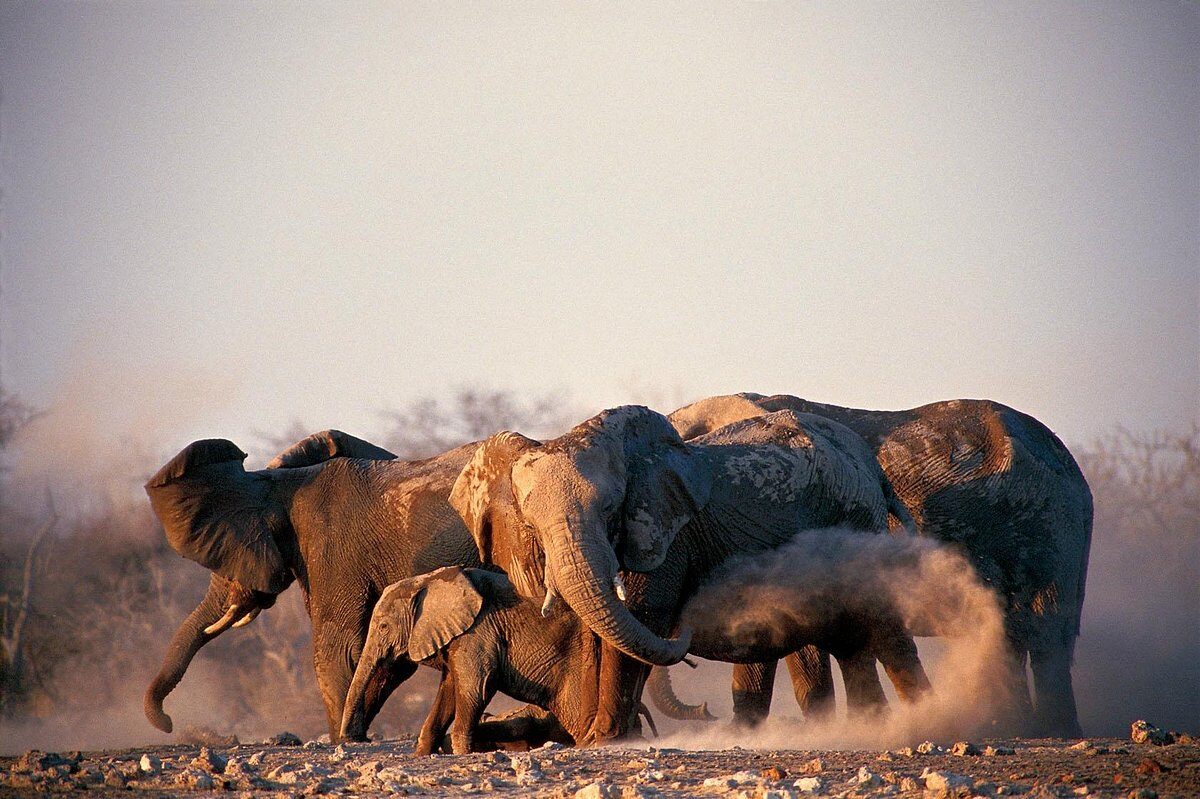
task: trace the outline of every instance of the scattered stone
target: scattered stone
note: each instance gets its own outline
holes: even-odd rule
[[[806,762],[800,769],[800,773],[805,774],[821,774],[824,770],[824,764],[821,758],[817,757]]]
[[[917,780],[911,777],[903,777],[899,782],[899,788],[904,793],[914,793],[919,790],[919,785]]]
[[[146,774],[152,776],[158,774],[162,769],[162,761],[156,756],[149,754],[143,754],[139,762],[140,770]]]
[[[104,775],[104,784],[109,787],[124,789],[128,782],[128,777],[120,771],[116,769],[108,770]]]
[[[779,765],[772,765],[762,770],[761,775],[764,778],[770,780],[779,781],[784,779],[788,776],[788,772]]]
[[[254,753],[245,761],[247,765],[257,767],[261,765],[266,753],[262,751],[258,751]]]
[[[59,766],[76,766],[80,758],[66,758],[55,752],[43,752],[39,750],[29,750],[20,757],[14,766],[14,770],[25,772],[43,771],[47,769]]]
[[[925,783],[926,791],[936,797],[950,797],[968,792],[973,785],[973,780],[969,777],[952,773],[925,769],[920,777]]]
[[[709,778],[704,780],[703,786],[711,788],[734,788],[744,784],[757,782],[759,778],[755,775],[746,771],[741,771],[732,774]]]
[[[797,779],[793,784],[796,789],[802,793],[809,794],[820,794],[824,792],[825,784],[821,778],[816,776],[810,776]]]
[[[950,751],[951,755],[960,757],[967,756],[978,756],[981,752],[977,746],[967,741],[958,741],[952,745]]]
[[[1174,742],[1174,736],[1169,732],[1163,730],[1143,720],[1137,720],[1131,726],[1131,738],[1135,743],[1156,745],[1161,746],[1170,744]]]
[[[891,752],[887,751],[883,751],[878,755],[876,759],[881,762],[894,762],[894,757]]]
[[[850,784],[855,786],[869,788],[877,787],[882,784],[882,780],[878,775],[871,771],[866,766],[862,766],[858,770],[855,776],[851,778]]]
[[[997,756],[1007,756],[1012,755],[1016,752],[1012,748],[1004,746],[992,746],[988,745],[983,751],[983,755],[988,757]]]
[[[1089,741],[1085,740],[1080,741],[1067,747],[1068,750],[1077,751],[1085,751],[1093,748],[1093,744]]]
[[[574,795],[575,799],[622,799],[622,792],[620,787],[606,782],[594,782],[576,791]]]
[[[268,739],[267,744],[275,746],[286,746],[288,747],[301,746],[302,742],[299,737],[290,732],[284,731]]]
[[[623,786],[620,792],[621,799],[656,799],[664,794],[658,789],[650,786],[641,785]]]
[[[916,751],[921,754],[932,754],[943,753],[945,750],[940,746],[928,740],[926,740],[917,746]]]
[[[903,757],[910,758],[914,757],[916,753],[912,747],[904,747],[895,751],[895,755]]]
[[[1135,769],[1135,773],[1140,775],[1161,773],[1170,769],[1155,759],[1149,757],[1142,760]]]
[[[1158,795],[1157,792],[1151,789],[1142,787],[1135,789],[1129,792],[1128,799],[1157,799]]]
[[[554,751],[566,748],[564,744],[554,741],[548,741],[539,748],[543,750]]]
[[[227,748],[239,745],[240,741],[233,735],[223,735],[210,728],[201,726],[188,726],[178,735],[181,743],[219,748]]]
[[[191,762],[190,766],[196,769],[213,773],[223,773],[227,763],[227,758],[219,754],[213,752],[207,747],[202,747],[197,757]]]

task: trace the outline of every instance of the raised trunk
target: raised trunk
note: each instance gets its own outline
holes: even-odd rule
[[[547,567],[554,573],[554,585],[565,600],[593,632],[627,655],[651,665],[670,665],[680,661],[687,653],[691,635],[687,630],[677,639],[665,639],[655,634],[639,621],[616,596],[612,583],[617,572],[615,558],[604,534],[593,531],[590,536],[582,524],[565,522],[544,539]]]
[[[646,684],[646,689],[650,694],[651,699],[659,710],[669,718],[677,720],[712,721],[717,719],[709,712],[706,701],[696,705],[686,704],[677,697],[674,691],[668,667],[660,666],[653,668]]]
[[[173,636],[159,671],[148,687],[144,696],[144,713],[151,724],[161,731],[169,733],[173,730],[172,718],[163,711],[163,701],[181,680],[195,654],[207,643],[221,633],[210,635],[203,631],[221,618],[225,611],[230,584],[218,575],[212,574],[206,594],[199,604],[183,622]]]

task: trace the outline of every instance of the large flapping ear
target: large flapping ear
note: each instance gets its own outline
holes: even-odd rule
[[[537,445],[536,441],[514,432],[505,431],[495,434],[480,444],[471,460],[458,476],[449,496],[449,503],[460,515],[475,541],[484,562],[488,562],[491,546],[488,520],[493,510],[493,503],[511,501],[511,493],[507,488],[513,462],[525,451]]]
[[[267,464],[266,468],[271,469],[308,467],[338,457],[374,460],[394,460],[396,455],[371,443],[337,430],[331,429],[312,434],[292,445],[279,454]]]
[[[414,601],[414,622],[408,645],[409,657],[414,661],[421,661],[433,655],[471,627],[478,617],[483,605],[483,597],[460,567],[445,567],[429,574],[424,588],[417,592]]]
[[[662,445],[652,449],[647,457],[636,459],[630,466],[623,510],[624,518],[624,535],[618,552],[622,565],[628,570],[641,572],[650,571],[661,565],[676,535],[707,502],[712,488],[712,475],[710,469],[683,446]]]
[[[178,553],[247,588],[273,594],[280,592],[291,582],[292,576],[273,538],[271,525],[279,523],[283,512],[269,500],[270,483],[259,475],[246,472],[242,464],[246,455],[231,442],[221,439],[196,441],[180,452],[150,479],[145,487],[153,509],[163,526],[169,543]]]

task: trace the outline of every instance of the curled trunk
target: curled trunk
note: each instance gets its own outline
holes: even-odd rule
[[[195,654],[207,643],[219,634],[206,634],[205,629],[214,624],[223,616],[230,585],[227,581],[213,573],[207,592],[199,604],[180,625],[171,640],[159,671],[146,690],[144,697],[144,713],[151,724],[161,731],[169,733],[173,730],[172,718],[163,711],[163,701],[181,680]]]
[[[677,720],[706,721],[715,721],[716,717],[709,712],[706,701],[695,706],[685,703],[677,697],[674,691],[668,667],[661,666],[653,668],[645,685],[655,706],[669,718]]]
[[[677,639],[666,639],[657,635],[639,621],[617,597],[613,585],[617,571],[615,557],[603,533],[589,536],[578,528],[583,526],[564,523],[552,534],[545,537],[547,568],[553,571],[553,582],[559,592],[588,628],[615,647],[631,657],[652,665],[669,665],[680,661],[686,655],[691,638],[690,631],[686,631]]]

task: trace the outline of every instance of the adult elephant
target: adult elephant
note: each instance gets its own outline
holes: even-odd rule
[[[464,518],[484,561],[504,568],[520,594],[541,601],[547,614],[560,597],[602,641],[596,720],[585,743],[621,737],[632,726],[647,669],[643,665],[679,662],[689,647],[686,630],[678,639],[664,638],[675,626],[684,603],[711,571],[732,556],[774,548],[804,529],[841,525],[878,530],[886,525],[889,511],[906,516],[866,443],[847,428],[822,417],[783,411],[742,422],[691,443],[684,443],[667,418],[639,405],[606,410],[556,439],[543,443],[509,431],[485,440],[456,482],[449,500]]]
[[[1079,633],[1092,526],[1092,496],[1080,469],[1062,442],[1038,419],[988,400],[950,400],[901,411],[868,411],[812,402],[793,396],[744,393],[710,398],[679,409],[669,416],[672,424],[685,440],[700,437],[729,424],[785,409],[829,418],[855,431],[870,445],[893,488],[912,516],[920,534],[957,546],[1001,597],[1018,698],[1030,701],[1024,666],[1028,660],[1033,675],[1035,732],[1072,737],[1081,736],[1070,673],[1075,641]],[[757,722],[769,709],[776,663],[734,667],[735,714],[744,721]],[[811,680],[814,660],[812,651],[789,656],[794,686],[802,705],[814,703],[813,692],[831,695],[831,683]],[[664,675],[659,675],[652,696],[664,698],[660,708],[670,716],[697,716],[701,709],[677,702]]]
[[[364,642],[374,603],[389,584],[442,566],[479,564],[476,548],[457,513],[447,503],[450,488],[477,448],[472,443],[427,460],[403,462],[387,451],[334,429],[314,434],[289,448],[258,472],[244,470],[245,453],[227,439],[200,440],[186,447],[147,482],[145,490],[174,550],[213,571],[207,594],[174,633],[159,671],[145,692],[144,713],[153,726],[170,733],[173,721],[163,710],[164,699],[179,682],[196,652],[226,630],[249,622],[294,581],[299,582],[311,620],[315,671],[326,710],[331,738],[337,739],[345,696]]]

